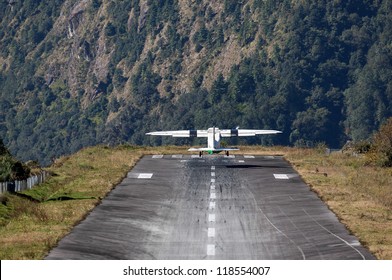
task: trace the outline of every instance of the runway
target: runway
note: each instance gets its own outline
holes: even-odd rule
[[[334,215],[282,157],[239,155],[227,157],[220,155],[208,155],[201,158],[189,155],[151,155],[143,157],[122,182],[78,225],[49,254],[46,259],[208,259],[293,259],[375,259],[361,244],[356,237],[350,234]]]

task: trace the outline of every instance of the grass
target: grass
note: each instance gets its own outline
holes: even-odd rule
[[[178,154],[186,152],[186,147],[167,147],[151,148],[124,146],[113,148],[98,146],[84,149],[69,157],[61,158],[48,170],[54,174],[46,183],[24,193],[24,197],[8,194],[0,200],[0,259],[42,259],[57,243],[66,234],[78,223],[120,182],[144,154]],[[282,147],[267,148],[263,147],[241,147],[240,154],[284,155],[294,166],[304,179],[319,196],[336,213],[339,218],[378,259],[392,259],[392,169],[366,166],[366,159],[340,154],[325,155],[320,149],[297,149]]]
[[[341,221],[351,232],[357,236],[363,245],[367,247],[378,259],[392,260],[392,168],[385,168],[373,167],[367,165],[368,160],[364,157],[354,157],[350,155],[339,153],[333,154],[329,156],[321,155],[313,150],[306,153],[299,151],[287,155],[287,159],[292,162],[297,170],[311,187],[338,217]]]
[[[85,148],[72,156],[60,158],[48,169],[53,175],[47,182],[28,191],[23,192],[23,196],[7,194],[0,205],[0,259],[42,259],[58,242],[64,236],[94,208],[111,189],[121,182],[128,172],[144,154],[156,153],[158,149],[147,149],[142,147],[122,146],[114,148],[110,148],[103,146]],[[160,153],[181,153],[181,148],[168,147],[159,149]]]

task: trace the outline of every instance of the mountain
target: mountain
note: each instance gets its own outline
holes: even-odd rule
[[[385,0],[317,0],[246,0],[242,1],[228,0],[213,1],[199,0],[133,0],[129,1],[71,0],[36,1],[2,0],[0,5],[0,136],[14,155],[21,159],[33,159],[47,165],[52,158],[78,150],[83,147],[100,143],[114,144],[123,143],[144,144],[191,143],[187,140],[159,139],[145,137],[144,132],[161,129],[179,129],[217,127],[269,128],[283,130],[282,136],[247,140],[249,144],[283,144],[309,146],[324,142],[333,147],[339,147],[348,139],[360,140],[369,138],[392,113],[392,49],[391,44],[392,34],[391,1]]]

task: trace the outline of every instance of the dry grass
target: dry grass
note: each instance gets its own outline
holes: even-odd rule
[[[50,170],[56,174],[46,183],[26,193],[42,202],[33,202],[17,196],[7,195],[7,217],[0,228],[0,259],[43,259],[52,247],[93,209],[109,191],[123,179],[128,172],[144,154],[178,154],[186,152],[186,147],[161,147],[157,148],[125,147],[110,148],[99,146],[84,149],[72,156],[59,159]],[[240,147],[238,154],[284,155],[294,166],[304,179],[338,216],[345,225],[380,259],[392,259],[392,169],[366,166],[366,160],[341,154],[334,154],[327,156],[319,150],[310,150],[281,147],[268,148],[262,147]],[[54,200],[65,196],[75,199],[69,200]]]
[[[339,153],[332,154],[328,156],[316,150],[310,150],[290,149],[284,153],[286,158],[291,162],[304,179],[319,196],[339,218],[353,234],[357,236],[363,245],[367,247],[379,259],[392,259],[392,185],[391,168],[380,168],[368,166],[366,158],[362,157],[354,157],[350,155]]]

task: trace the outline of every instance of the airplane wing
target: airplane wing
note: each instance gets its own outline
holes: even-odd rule
[[[222,137],[244,136],[253,136],[260,135],[275,134],[282,133],[281,131],[273,130],[263,130],[243,129],[226,129],[220,131]]]
[[[161,136],[183,137],[207,137],[207,130],[179,130],[175,131],[159,131],[146,133],[146,135]]]
[[[187,150],[190,151],[213,151],[217,152],[226,151],[237,151],[240,149],[238,148],[210,148],[206,147],[204,148],[191,148]]]

